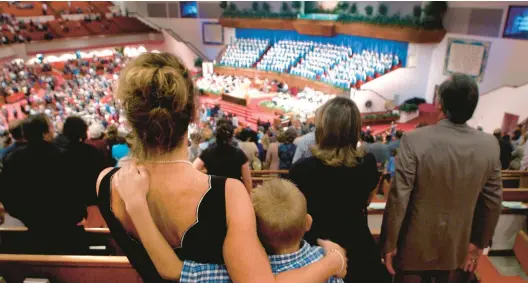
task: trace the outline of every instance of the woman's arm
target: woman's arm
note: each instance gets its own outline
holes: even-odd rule
[[[245,187],[249,194],[251,194],[252,188],[252,181],[250,169],[249,162],[247,162],[242,165],[241,170],[242,170],[241,173],[244,184]]]
[[[226,183],[226,210],[228,230],[223,249],[224,258],[228,272],[233,282],[304,282],[308,283],[315,282],[323,282],[332,276],[340,272],[342,268],[342,263],[340,255],[335,252],[331,252],[321,260],[306,267],[285,272],[279,274],[274,276],[271,271],[270,264],[263,247],[259,241],[257,236],[255,215],[249,195],[243,193],[244,187],[240,182],[229,178]],[[339,274],[342,278],[346,273],[346,267],[345,270]],[[344,255],[344,250],[342,250],[342,255]]]
[[[149,210],[146,197],[149,189],[149,180],[148,173],[143,166],[136,166],[135,162],[131,162],[127,166],[116,173],[112,179],[113,183],[112,185],[116,190],[124,202],[126,210],[136,228],[139,237],[149,256],[161,277],[168,280],[179,280],[181,275],[183,264],[174,252],[169,244],[159,230],[154,222]]]

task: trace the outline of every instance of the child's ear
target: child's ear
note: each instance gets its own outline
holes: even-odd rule
[[[308,232],[311,228],[313,220],[310,214],[307,214],[306,217],[306,227],[305,232]]]

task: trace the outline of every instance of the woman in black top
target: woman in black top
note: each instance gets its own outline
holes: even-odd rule
[[[236,179],[243,181],[249,193],[251,192],[252,186],[249,163],[248,159],[242,150],[232,145],[232,139],[234,132],[231,122],[224,120],[220,120],[217,125],[216,132],[216,143],[210,146],[202,152],[202,154],[194,161],[193,166],[198,170],[206,169],[208,174]]]
[[[371,192],[376,188],[380,177],[377,168],[375,159],[372,155],[356,149],[361,127],[361,118],[357,107],[353,101],[347,98],[338,97],[329,101],[318,110],[316,122],[316,146],[312,147],[313,156],[302,160],[294,164],[290,171],[290,178],[304,194],[307,200],[308,212],[313,218],[312,229],[305,234],[306,240],[311,243],[315,243],[317,238],[325,238],[336,242],[347,250],[349,257],[347,277],[345,281],[362,283],[369,282],[383,283],[391,281],[381,262],[381,252],[378,248],[372,236],[367,223],[366,209],[370,201]]]
[[[255,215],[248,193],[240,181],[223,177],[211,177],[196,170],[188,160],[187,133],[189,123],[194,120],[196,111],[194,86],[188,71],[176,56],[166,53],[144,53],[129,63],[120,75],[120,80],[116,95],[124,105],[126,118],[134,133],[134,141],[131,151],[134,157],[141,165],[136,168],[134,161],[124,168],[107,168],[100,174],[97,187],[99,208],[114,238],[145,282],[162,282],[166,279],[178,280],[182,267],[169,264],[179,257],[183,260],[191,260],[203,263],[225,264],[234,282],[321,282],[340,271],[341,260],[336,252],[331,252],[320,261],[304,268],[274,276],[263,248],[258,240]],[[176,253],[162,254],[155,246],[160,244],[168,249],[173,248]],[[137,192],[138,198],[123,197],[125,192]],[[138,177],[139,172],[150,174],[148,179]],[[131,184],[133,190],[121,190]],[[120,180],[126,180],[126,185],[119,186]]]

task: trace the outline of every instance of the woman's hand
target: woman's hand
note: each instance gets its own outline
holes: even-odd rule
[[[114,187],[117,191],[125,204],[126,209],[128,210],[133,206],[146,204],[146,197],[148,193],[150,181],[148,173],[144,166],[140,165],[138,166],[135,161],[129,163],[115,174],[112,179]]]
[[[347,273],[347,264],[348,260],[346,250],[337,244],[331,241],[327,240],[318,239],[317,241],[318,245],[324,249],[326,256],[331,256],[336,258],[336,273],[333,275],[339,278],[344,278]]]

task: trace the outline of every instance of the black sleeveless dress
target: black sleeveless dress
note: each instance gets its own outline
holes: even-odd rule
[[[226,178],[211,176],[209,182],[210,186],[203,196],[197,208],[197,217],[196,222],[187,229],[184,233],[181,240],[181,246],[174,249],[175,252],[181,260],[190,260],[201,263],[224,264],[223,253],[223,245],[227,232],[225,197],[225,186]],[[140,241],[136,239],[126,232],[120,221],[116,218],[111,208],[111,178],[120,168],[115,168],[108,173],[102,180],[100,186],[98,200],[98,205],[102,215],[106,222],[114,239],[124,252],[133,266],[145,282],[167,282],[158,273],[146,250]]]

